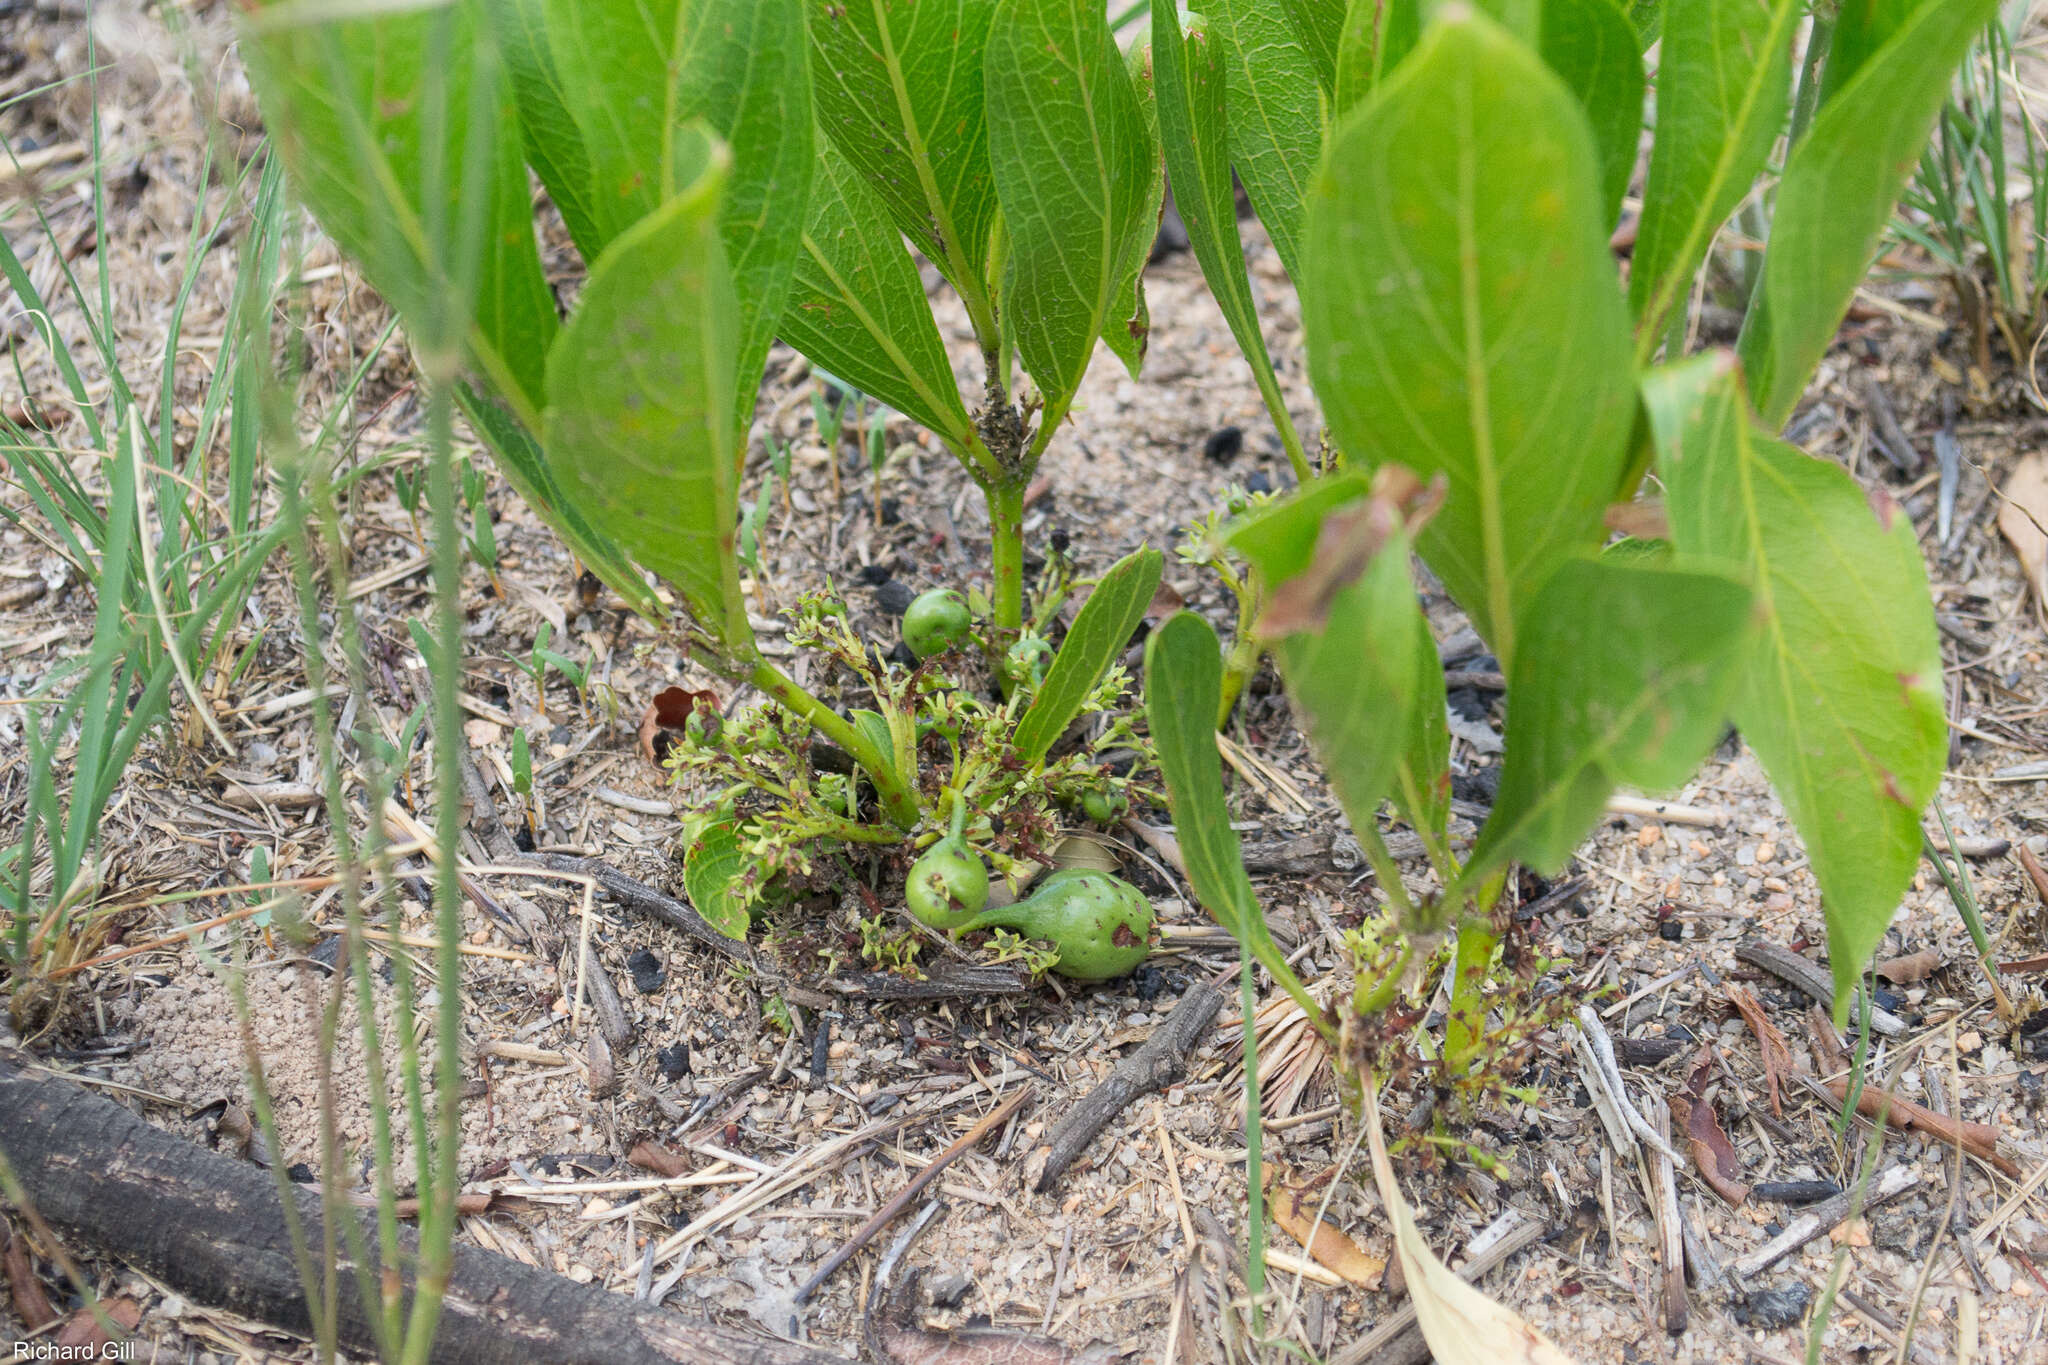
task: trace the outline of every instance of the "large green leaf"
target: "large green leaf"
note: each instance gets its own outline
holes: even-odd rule
[[[1104,573],[1080,609],[1033,700],[1016,727],[1012,741],[1018,756],[1028,763],[1039,762],[1080,711],[1087,698],[1128,643],[1156,594],[1164,560],[1158,550],[1146,547],[1130,553]]]
[[[1509,681],[1505,760],[1495,805],[1470,860],[1467,877],[1484,878],[1512,858],[1553,876],[1597,823],[1612,789],[1623,783],[1653,792],[1674,789],[1688,778],[1719,739],[1727,716],[1726,704],[1750,621],[1751,592],[1729,577],[1591,557],[1562,565],[1539,595]]]
[[[574,315],[547,358],[546,450],[562,481],[598,528],[675,586],[716,653],[712,663],[730,668],[744,664],[753,653],[735,559],[736,502],[731,360],[740,320],[717,224],[721,171],[715,167],[614,240],[594,264]]]
[[[1334,90],[1338,60],[1337,54],[1348,11],[1355,7],[1342,0],[1279,0],[1279,7],[1283,10],[1297,40],[1309,56],[1319,82],[1326,93]],[[1383,4],[1385,0],[1365,0],[1371,4]]]
[[[855,168],[868,179],[905,235],[964,293],[985,297],[992,234],[998,208],[984,113],[984,56],[997,0],[808,0],[819,124]]]
[[[1921,850],[1920,814],[1939,783],[1946,752],[1942,664],[1925,574],[1910,520],[1879,492],[1866,497],[1844,470],[1756,432],[1731,358],[1718,353],[1657,371],[1646,381],[1671,532],[1681,565],[1732,566],[1754,589],[1760,626],[1743,661],[1732,711],[1803,840],[1822,893],[1839,1009],[1913,876]]]
[[[1147,180],[1141,208],[1129,227],[1119,248],[1110,312],[1103,326],[1103,343],[1123,362],[1132,379],[1138,377],[1149,342],[1150,316],[1142,277],[1158,232],[1165,192],[1165,168],[1160,149],[1160,132],[1150,44],[1141,42],[1126,51],[1126,65],[1140,112],[1146,144]]]
[[[1214,631],[1200,616],[1183,610],[1167,620],[1148,638],[1146,652],[1146,711],[1187,878],[1199,901],[1224,928],[1250,947],[1250,936],[1264,934],[1264,921],[1242,861],[1241,846],[1225,803],[1215,725],[1221,702],[1222,656]]]
[[[868,183],[829,142],[820,148],[808,220],[803,235],[792,295],[780,325],[783,339],[834,375],[922,423],[963,452],[972,440],[972,428],[920,277],[896,225]]]
[[[1378,806],[1390,794],[1412,825],[1434,839],[1442,834],[1449,790],[1448,748],[1441,663],[1411,582],[1412,509],[1395,496],[1370,492],[1356,476],[1340,475],[1317,484],[1234,531],[1231,542],[1264,579],[1271,608],[1258,628],[1278,661],[1289,695],[1305,719],[1309,736],[1354,828],[1364,836],[1375,831]]]
[[[1968,44],[1996,12],[1997,0],[1923,0],[1916,11],[1824,106],[1790,157],[1780,186],[1758,294],[1745,321],[1738,347],[1758,411],[1770,427],[1780,426],[1791,413],[1873,258],[1905,179],[1916,166]]]
[[[1638,34],[1613,0],[1545,0],[1540,22],[1539,49],[1545,61],[1579,98],[1589,119],[1599,153],[1603,191],[1602,223],[1615,224],[1637,160],[1643,121],[1645,76]]]
[[[505,61],[516,100],[525,157],[546,188],[574,242],[587,260],[595,259],[606,238],[599,232],[591,203],[593,184],[589,155],[555,60],[546,26],[545,0],[485,0],[484,5],[495,41]]]
[[[1909,21],[1920,0],[1839,0],[1827,53],[1821,98],[1829,99],[1846,86],[1863,64]]]
[[[1418,38],[1424,0],[1352,0],[1338,42],[1333,109],[1341,117],[1372,91],[1382,77],[1410,52]]]
[[[1014,328],[1018,353],[1046,401],[1047,421],[1058,421],[1079,385],[1099,336],[1115,313],[1113,305],[1124,247],[1145,216],[1156,151],[1102,6],[1089,0],[1000,0],[989,31],[985,63],[989,153],[1007,233],[1006,324]]]
[[[535,437],[502,405],[471,384],[458,384],[454,394],[473,430],[491,450],[499,471],[530,506],[547,518],[548,523],[587,568],[637,612],[655,620],[666,614],[659,598],[649,586],[643,574],[608,536],[597,530],[574,501],[564,492]]]
[[[750,862],[740,844],[736,821],[720,820],[705,827],[684,855],[684,884],[692,905],[707,922],[727,937],[743,941],[751,924],[747,900],[739,887]]]
[[[298,193],[337,244],[360,264],[368,281],[398,310],[420,347],[443,346],[466,334],[472,356],[487,379],[530,414],[540,406],[543,357],[558,327],[553,297],[544,280],[534,242],[527,180],[517,138],[502,133],[517,126],[508,83],[468,6],[319,24],[266,25],[262,9],[245,18],[242,51],[268,127]]]
[[[605,244],[678,192],[695,174],[689,124],[700,117],[731,148],[732,166],[721,209],[721,230],[740,312],[732,353],[736,429],[743,432],[751,418],[763,367],[790,290],[815,157],[803,0],[543,0],[549,37],[570,107],[581,129],[593,176],[592,213],[599,240]]]
[[[1631,274],[1630,299],[1639,323],[1638,357],[1646,360],[1686,297],[1692,279],[1722,223],[1748,193],[1782,127],[1789,100],[1790,42],[1804,7],[1800,0],[1693,0],[1675,7],[1664,25],[1657,93],[1657,125]]]
[[[1585,119],[1571,93],[1529,50],[1482,16],[1433,23],[1417,49],[1335,133],[1311,203],[1303,305],[1311,371],[1339,449],[1373,467],[1394,463],[1448,479],[1448,499],[1418,540],[1424,555],[1507,666],[1512,664],[1518,621],[1553,568],[1602,539],[1602,515],[1624,464],[1636,404],[1629,367],[1627,322],[1600,218],[1596,159]]]
[[[1223,48],[1198,19],[1183,38],[1173,5],[1159,4],[1150,12],[1161,138],[1177,208],[1208,286],[1255,376],[1270,375],[1272,366],[1263,338],[1238,233],[1233,185],[1226,141],[1226,92]]]
[[[1289,276],[1299,283],[1306,198],[1322,149],[1323,106],[1313,63],[1283,14],[1268,0],[1209,0],[1207,11],[1211,32],[1222,46],[1227,90],[1227,137],[1232,163]]]

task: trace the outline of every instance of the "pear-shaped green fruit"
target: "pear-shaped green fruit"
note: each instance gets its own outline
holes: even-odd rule
[[[985,863],[961,837],[951,836],[941,839],[916,860],[907,877],[905,892],[906,902],[913,915],[926,926],[941,930],[960,930],[988,902],[989,878]]]
[[[914,599],[906,610],[901,625],[902,640],[920,660],[959,646],[969,640],[971,617],[967,604],[956,591],[941,588],[927,591]]]
[[[959,926],[959,932],[996,927],[1008,928],[1028,938],[1050,942],[1059,952],[1052,971],[1075,980],[1100,981],[1124,975],[1135,969],[1150,953],[1154,916],[1149,900],[1135,887],[1117,877],[1095,870],[1077,868],[1051,874],[1027,900],[981,912]]]

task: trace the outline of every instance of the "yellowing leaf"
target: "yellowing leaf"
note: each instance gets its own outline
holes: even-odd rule
[[[1381,1285],[1386,1263],[1385,1258],[1364,1251],[1345,1233],[1317,1217],[1324,1193],[1319,1182],[1305,1179],[1285,1166],[1274,1164],[1265,1167],[1273,1220],[1300,1243],[1318,1263],[1350,1282],[1366,1289],[1376,1289]]]
[[[1395,1234],[1396,1250],[1418,1324],[1439,1365],[1573,1365],[1570,1358],[1517,1314],[1495,1302],[1456,1275],[1436,1257],[1418,1231],[1396,1181],[1386,1150],[1373,1089],[1365,1088],[1363,1120],[1377,1186]]]

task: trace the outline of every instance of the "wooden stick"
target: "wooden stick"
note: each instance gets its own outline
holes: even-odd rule
[[[1826,971],[1811,961],[1774,944],[1758,941],[1749,941],[1738,945],[1734,951],[1737,958],[1794,985],[1827,1009],[1832,1010],[1834,1001],[1832,981]],[[1901,1036],[1909,1031],[1906,1023],[1887,1011],[1874,1006],[1869,1010],[1873,1032],[1883,1036]],[[1851,996],[1850,1013],[1852,1019],[1858,1015],[1860,997],[1859,993]]]
[[[830,1254],[793,1298],[797,1304],[803,1304],[816,1289],[885,1227],[904,1211],[937,1176],[957,1158],[973,1148],[1004,1122],[1035,1093],[1029,1085],[1021,1088],[979,1121],[963,1136],[916,1174],[900,1192],[889,1200],[851,1235],[846,1243]]]
[[[1643,1155],[1650,1165],[1655,1198],[1653,1208],[1661,1263],[1662,1315],[1665,1332],[1675,1335],[1684,1332],[1688,1323],[1689,1307],[1685,1286],[1683,1228],[1677,1197],[1676,1167],[1667,1154],[1644,1144]],[[1670,1109],[1663,1097],[1652,1090],[1645,1095],[1643,1106],[1647,1120],[1669,1144]]]
[[[1735,1260],[1730,1267],[1737,1276],[1746,1279],[1759,1273],[1815,1238],[1827,1232],[1850,1216],[1856,1191],[1852,1188],[1811,1207],[1785,1227],[1784,1231],[1764,1246]],[[1896,1196],[1916,1183],[1919,1177],[1910,1166],[1897,1165],[1880,1172],[1874,1178],[1861,1210],[1865,1212]]]
[[[1188,1057],[1210,1027],[1223,1002],[1225,993],[1212,984],[1198,983],[1190,986],[1168,1018],[1160,1024],[1139,1048],[1124,1059],[1058,1123],[1048,1140],[1049,1152],[1033,1184],[1035,1192],[1045,1194],[1087,1146],[1130,1103],[1179,1081],[1186,1073]]]

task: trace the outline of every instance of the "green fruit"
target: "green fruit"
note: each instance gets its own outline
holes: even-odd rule
[[[956,591],[941,588],[927,591],[913,600],[902,618],[901,633],[904,643],[921,659],[958,647],[969,639],[971,615],[965,602]]]
[[[985,911],[968,919],[956,932],[1001,927],[1053,944],[1059,954],[1052,970],[1071,979],[1090,981],[1106,980],[1132,972],[1149,955],[1154,918],[1149,900],[1131,884],[1101,871],[1077,868],[1051,874],[1026,901]]]
[[[1128,800],[1120,793],[1108,793],[1092,790],[1082,796],[1081,807],[1087,818],[1094,822],[1107,825],[1118,819],[1128,807]]]
[[[912,865],[905,886],[906,903],[914,916],[923,924],[939,930],[960,930],[987,902],[989,890],[988,872],[982,860],[962,838],[951,836],[938,841]]]

